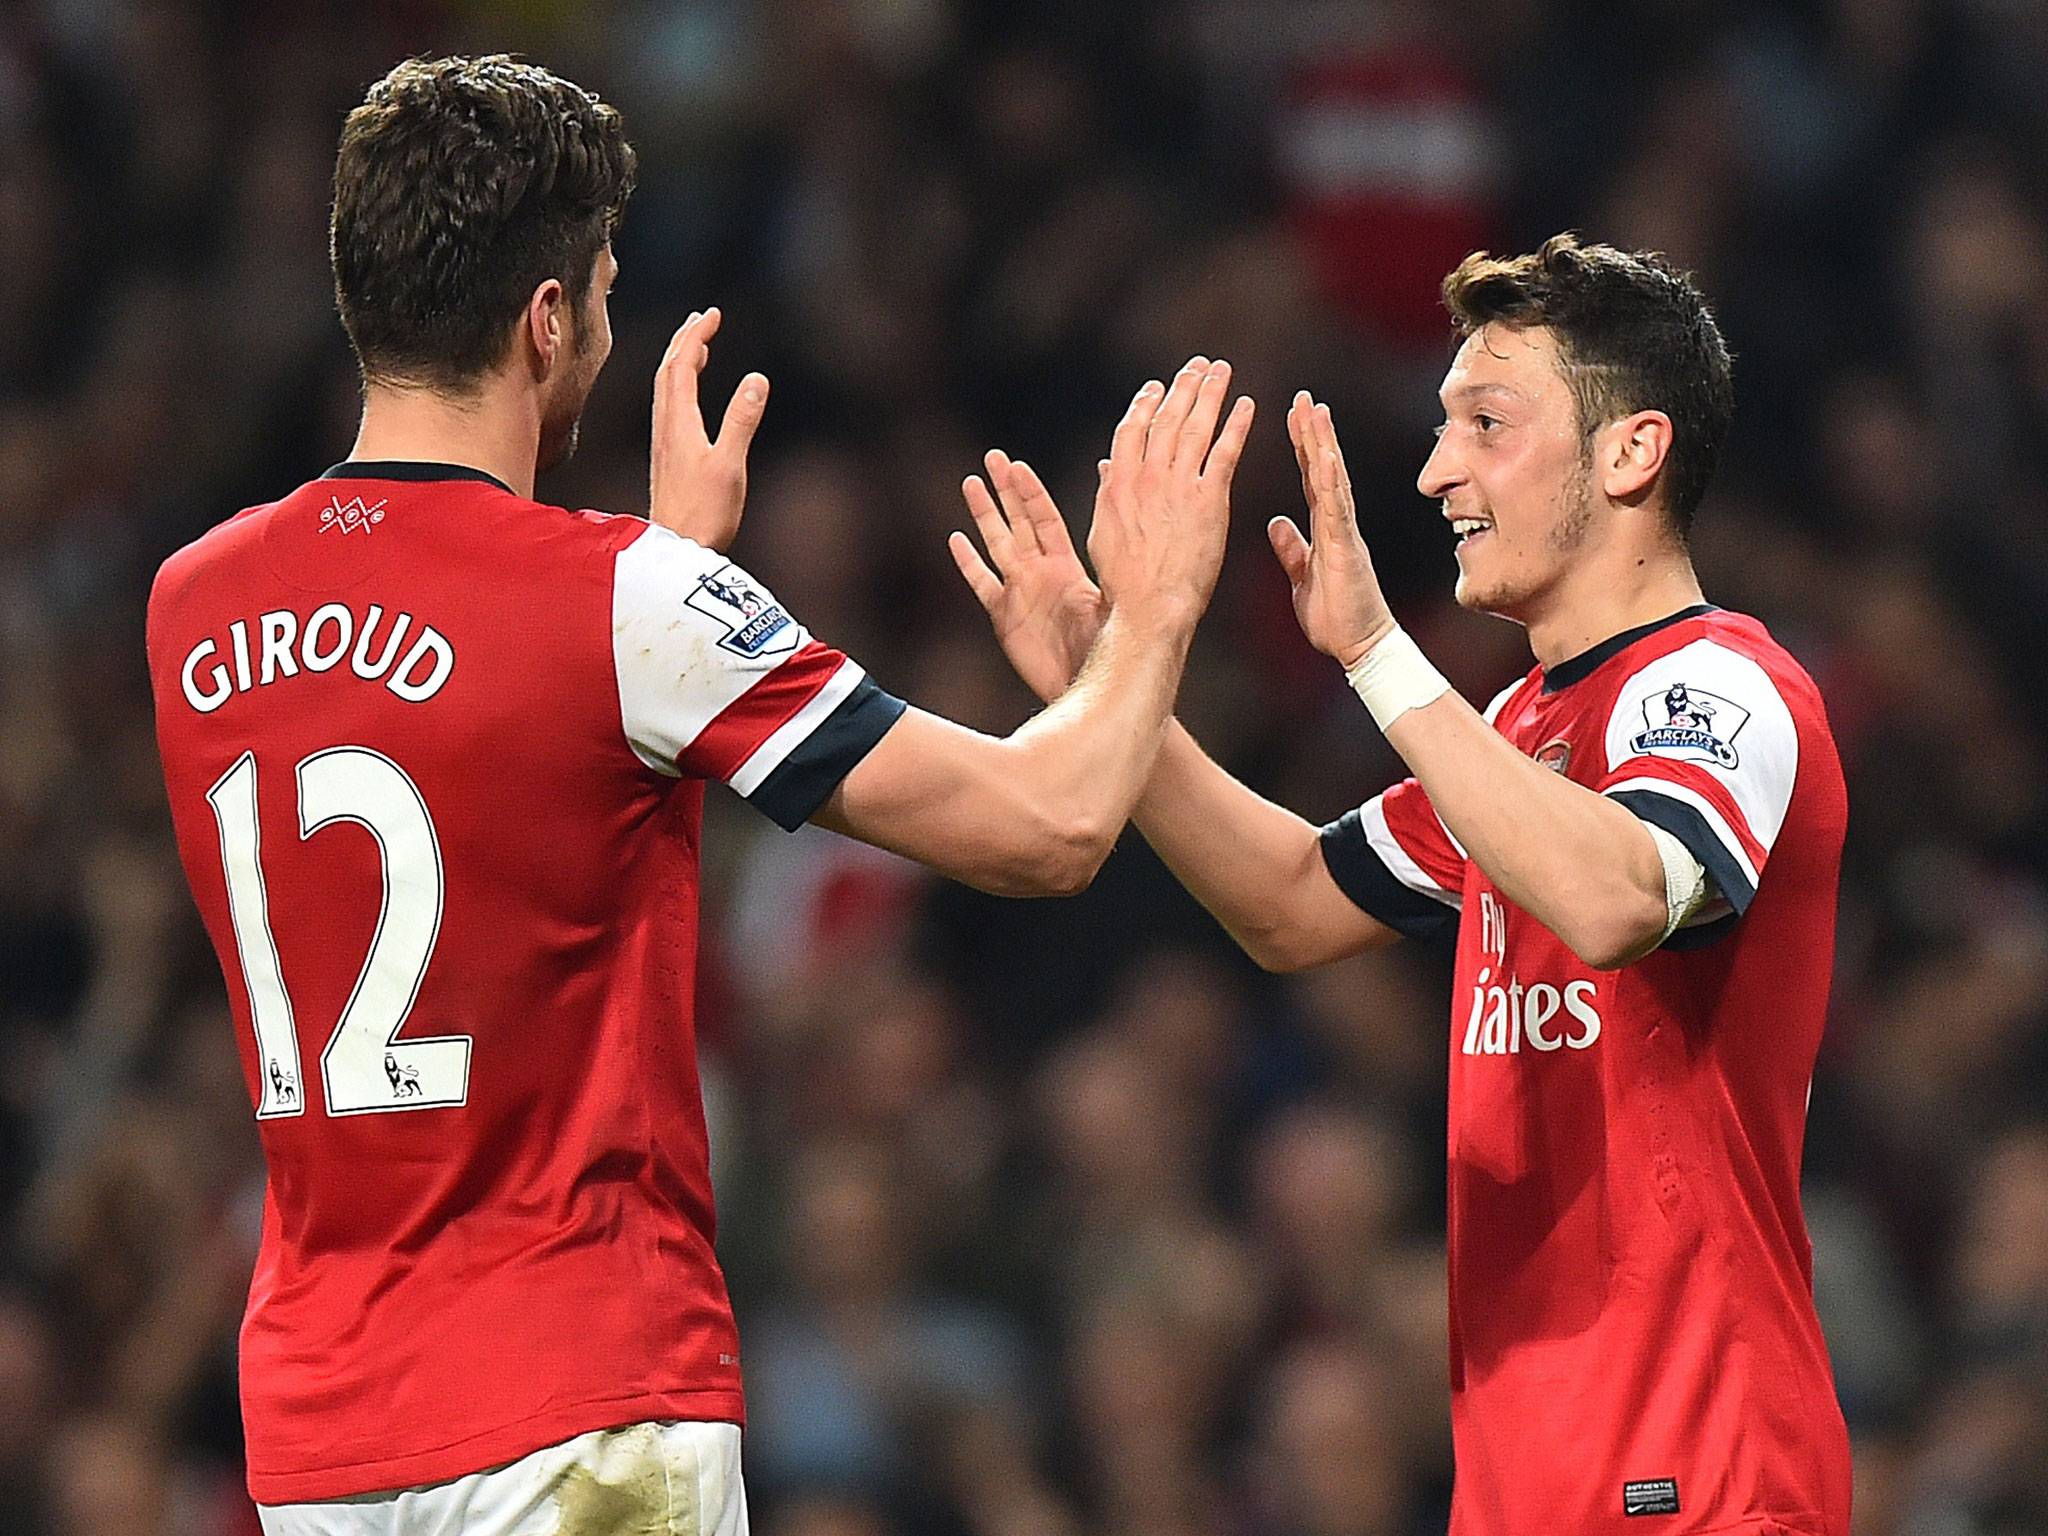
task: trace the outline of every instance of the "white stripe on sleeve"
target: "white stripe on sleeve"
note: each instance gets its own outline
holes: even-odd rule
[[[613,596],[613,652],[624,733],[636,756],[657,772],[678,777],[677,760],[712,721],[766,676],[798,652],[809,638],[803,627],[782,612],[772,596],[723,556],[652,524],[616,556]],[[747,613],[731,606],[725,595],[738,591],[754,606]],[[767,632],[749,637],[746,627],[767,621]]]
[[[1425,872],[1399,843],[1388,825],[1381,796],[1376,796],[1361,807],[1360,822],[1369,846],[1393,876],[1409,889],[1455,907],[1461,906],[1461,895],[1443,888]]]
[[[748,796],[808,738],[856,688],[866,674],[861,666],[846,658],[811,700],[756,748],[729,780],[732,789]]]

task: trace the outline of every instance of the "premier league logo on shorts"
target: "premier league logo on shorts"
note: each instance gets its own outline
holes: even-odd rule
[[[1732,742],[1749,719],[1749,712],[1729,699],[1675,682],[1662,692],[1642,701],[1645,729],[1630,741],[1635,753],[1661,755],[1733,770],[1739,758]]]
[[[685,599],[688,606],[716,621],[727,631],[719,646],[745,658],[754,659],[795,649],[798,629],[783,607],[754,588],[738,568],[728,565],[702,577]]]

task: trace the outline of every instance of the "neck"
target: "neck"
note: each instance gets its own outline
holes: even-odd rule
[[[366,389],[363,413],[350,459],[377,461],[420,461],[462,465],[488,472],[523,497],[532,498],[541,428],[538,404],[531,391],[519,391],[490,376],[473,397],[456,397],[426,389],[372,384]]]
[[[1650,553],[1628,552],[1624,559],[1583,563],[1574,567],[1538,613],[1523,619],[1533,654],[1545,669],[1567,660],[1620,633],[1663,618],[1705,600],[1688,554],[1681,548],[1662,548]]]

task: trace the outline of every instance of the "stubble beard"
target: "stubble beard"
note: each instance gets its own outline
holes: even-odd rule
[[[561,466],[573,457],[578,443],[580,427],[580,410],[578,415],[570,417],[565,428],[548,425],[543,428],[536,464],[537,472],[543,473]]]
[[[536,459],[536,472],[544,472],[559,467],[573,457],[579,442],[580,421],[602,365],[585,371],[584,363],[591,344],[591,329],[580,321],[575,328],[572,358],[573,377],[567,392],[566,409],[544,420]]]
[[[1558,493],[1558,513],[1543,537],[1543,548],[1561,565],[1585,544],[1594,517],[1589,458],[1580,474],[1571,477]],[[1516,621],[1542,589],[1541,580],[1515,585],[1505,576],[1491,589],[1476,588],[1461,568],[1453,595],[1461,607]],[[1499,538],[1497,521],[1493,538]],[[1485,514],[1492,517],[1490,507]]]
[[[1560,556],[1571,556],[1584,544],[1591,525],[1593,513],[1590,479],[1591,466],[1589,462],[1582,466],[1582,472],[1567,483],[1560,496],[1560,512],[1548,533],[1546,542],[1551,552]]]
[[[573,457],[580,436],[580,420],[595,380],[594,375],[575,380],[570,398],[566,401],[567,409],[552,416],[543,422],[537,458],[537,471],[544,472],[558,467]]]

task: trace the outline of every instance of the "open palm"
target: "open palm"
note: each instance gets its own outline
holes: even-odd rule
[[[965,533],[954,532],[947,542],[960,571],[988,614],[1004,654],[1024,682],[1042,699],[1050,702],[1067,688],[1091,649],[1108,611],[1102,592],[1084,568],[1061,514],[1041,480],[1029,466],[993,449],[985,458],[989,484],[972,475],[963,482],[963,495],[988,553],[986,562]]]
[[[1287,419],[1309,512],[1310,534],[1306,539],[1291,518],[1275,517],[1268,525],[1269,540],[1290,582],[1296,616],[1304,634],[1315,647],[1349,668],[1395,625],[1359,529],[1351,485],[1327,405],[1316,402],[1305,391],[1297,394]]]

